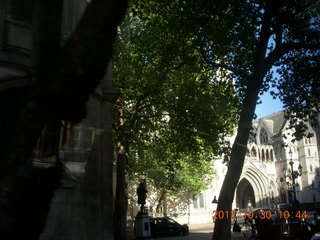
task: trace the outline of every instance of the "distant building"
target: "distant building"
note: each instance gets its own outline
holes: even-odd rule
[[[293,201],[292,182],[289,176],[285,177],[284,171],[284,167],[290,168],[289,163],[292,159],[294,171],[299,171],[298,166],[302,166],[301,176],[296,178],[296,198],[301,203],[304,208],[311,208],[320,207],[320,170],[319,147],[320,149],[319,119],[312,125],[307,122],[308,130],[306,130],[314,136],[306,137],[299,141],[291,142],[293,130],[288,129],[288,122],[284,117],[284,112],[278,112],[253,122],[253,130],[250,136],[247,147],[247,153],[242,173],[235,193],[235,197],[233,203],[233,209],[238,208],[240,211],[257,208],[273,208],[279,204],[288,204]],[[226,165],[220,160],[216,160],[214,164],[216,171],[216,175],[210,188],[202,192],[194,198],[190,205],[189,212],[184,216],[178,217],[181,222],[191,223],[212,222],[212,211],[216,209],[217,204],[212,202],[215,196],[218,199],[220,191],[227,169]]]

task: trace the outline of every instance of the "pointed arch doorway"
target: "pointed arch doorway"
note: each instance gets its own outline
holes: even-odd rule
[[[236,198],[237,206],[239,209],[243,209],[254,208],[256,207],[255,197],[254,190],[250,182],[245,178],[243,178],[239,183],[237,187],[236,194]]]

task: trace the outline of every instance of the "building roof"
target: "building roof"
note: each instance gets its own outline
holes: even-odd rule
[[[266,124],[273,133],[273,134],[277,135],[280,132],[284,125],[286,121],[285,117],[284,116],[284,111],[280,111],[282,112],[276,112],[268,116],[262,118]]]

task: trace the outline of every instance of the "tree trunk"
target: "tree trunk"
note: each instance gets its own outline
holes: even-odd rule
[[[217,211],[225,211],[232,212],[232,205],[234,194],[242,172],[247,148],[247,143],[252,126],[252,122],[260,90],[262,86],[265,75],[269,70],[265,64],[266,55],[268,43],[270,36],[270,29],[272,5],[270,4],[266,9],[262,21],[259,41],[255,49],[255,53],[253,59],[253,73],[247,80],[247,87],[242,105],[236,138],[233,144],[228,168],[220,193],[218,201]],[[231,220],[226,218],[216,220],[214,229],[213,240],[231,240]]]
[[[252,126],[252,121],[254,114],[256,103],[258,98],[258,94],[262,83],[262,79],[253,79],[251,85],[247,91],[239,121],[237,135],[232,148],[230,160],[227,172],[219,195],[217,211],[226,211],[231,212],[232,208],[232,203],[234,198],[234,194],[236,187],[241,175],[245,157],[247,149],[247,143],[249,136],[250,130]],[[218,240],[222,239],[227,240],[231,239],[231,220],[227,218],[218,219],[218,218],[215,223],[214,231],[213,240]]]
[[[117,164],[116,187],[115,205],[114,214],[114,234],[115,240],[126,240],[126,233],[127,211],[128,206],[127,177],[128,161],[126,153],[128,146],[126,143],[125,132],[125,128],[124,111],[121,107],[118,100],[118,107],[119,105],[118,114],[119,112],[118,121],[118,139]]]
[[[165,217],[169,216],[168,215],[167,209],[168,211],[167,206],[167,193],[164,189],[163,196],[163,216]]]
[[[156,212],[157,214],[161,213],[161,208],[163,205],[164,195],[164,191],[161,191],[161,193],[160,197],[158,201],[158,203],[156,207]]]
[[[117,240],[126,240],[126,231],[127,213],[128,203],[127,182],[126,178],[127,172],[127,158],[125,155],[118,152],[117,161],[117,166],[116,189],[115,203],[114,216],[114,239]],[[119,146],[122,147],[124,146]]]

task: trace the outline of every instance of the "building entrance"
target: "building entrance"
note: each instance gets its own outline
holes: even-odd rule
[[[237,207],[241,210],[245,210],[253,208],[257,207],[256,206],[256,205],[253,187],[247,179],[244,178],[239,182],[236,193],[236,197]]]

